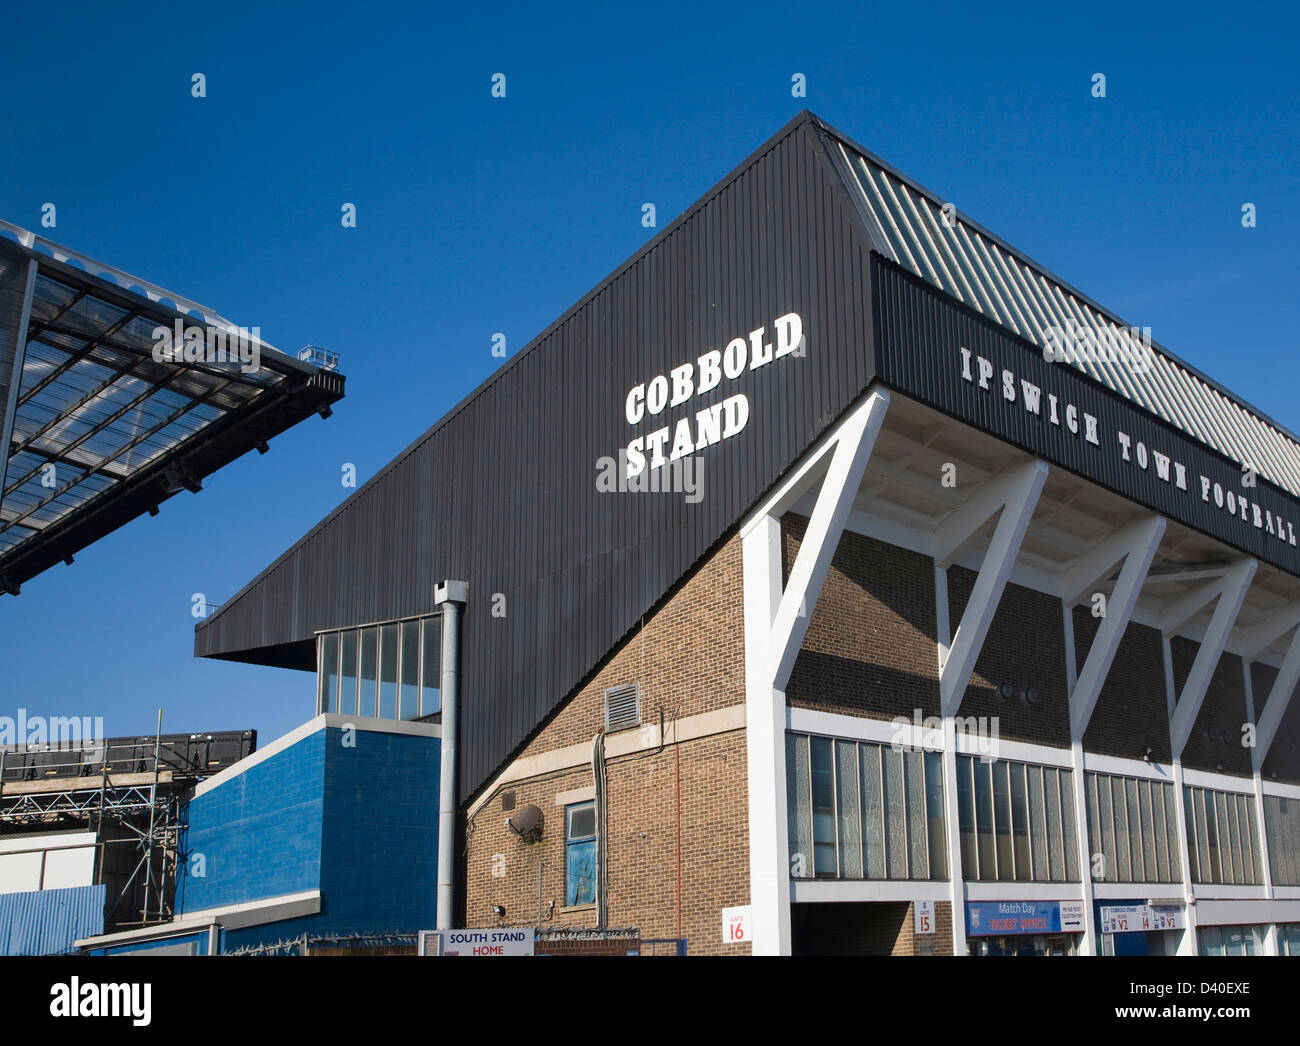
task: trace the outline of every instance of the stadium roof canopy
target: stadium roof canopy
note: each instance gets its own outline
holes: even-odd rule
[[[343,397],[344,378],[281,353],[208,308],[54,244],[37,235],[0,220],[0,444],[6,451],[0,462],[0,591],[16,594],[24,582],[147,511],[184,489],[197,491],[205,477],[252,449],[266,450],[269,440],[315,412],[329,415],[329,405]],[[191,353],[157,359],[158,329],[200,332]]]

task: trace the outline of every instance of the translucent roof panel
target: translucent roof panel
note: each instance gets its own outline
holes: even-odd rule
[[[14,591],[14,580],[6,570],[45,535],[60,534],[60,549],[70,544],[65,532],[96,506],[132,490],[131,516],[187,487],[193,490],[213,466],[246,452],[316,410],[328,416],[327,404],[341,397],[343,379],[288,356],[201,306],[110,269],[107,280],[87,274],[105,267],[48,247],[30,233],[14,244],[0,236],[0,280],[9,280],[9,295],[0,294],[0,332],[10,331],[9,351],[22,357],[15,388],[0,385],[10,433],[0,498],[0,586]],[[218,433],[228,433],[233,425],[242,430],[227,448],[197,452]],[[186,459],[172,477],[162,475],[173,459]],[[13,286],[27,290],[29,305],[23,310]],[[0,222],[0,234],[16,228]],[[180,351],[168,354],[174,340]]]

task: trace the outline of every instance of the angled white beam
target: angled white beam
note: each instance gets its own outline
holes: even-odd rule
[[[1237,632],[1234,647],[1240,654],[1245,662],[1254,660],[1270,646],[1300,624],[1300,601],[1296,601],[1271,612],[1266,620]]]
[[[772,623],[770,648],[773,658],[772,687],[784,690],[810,622],[811,616],[858,491],[889,403],[889,392],[881,388],[871,394],[838,425],[832,454],[809,522]]]
[[[1083,738],[1122,637],[1129,623],[1146,576],[1166,528],[1166,520],[1159,516],[1147,516],[1120,531],[1115,537],[1124,535],[1128,542],[1122,569],[1107,605],[1105,614],[1069,698],[1072,740],[1078,742]],[[1075,571],[1086,564],[1082,561],[1068,574],[1065,591],[1086,591],[1096,580],[1099,561],[1095,561],[1079,574]],[[1077,598],[1065,604],[1067,615]],[[1107,573],[1113,565],[1112,561],[1100,569]],[[1102,559],[1108,558],[1114,550],[1113,545]],[[1091,574],[1092,581],[1082,581]]]
[[[1114,566],[1147,544],[1147,539],[1152,533],[1155,519],[1160,521],[1155,534],[1155,544],[1151,546],[1152,557],[1167,525],[1161,517],[1145,515],[1115,532],[1073,563],[1061,578],[1061,598],[1067,608],[1072,608],[1090,594],[1099,581],[1104,580]]]
[[[1151,573],[1148,577],[1148,584],[1183,582],[1216,578],[1221,578],[1226,571],[1227,566],[1216,566],[1212,567],[1202,567]],[[1169,551],[1176,552],[1177,544]]]
[[[853,409],[748,518],[741,527],[745,634],[745,664],[751,928],[753,954],[790,954],[791,948],[790,860],[787,812],[785,749],[786,711],[784,688],[858,489],[889,402],[889,392],[878,388]],[[822,483],[784,594],[782,590],[782,546],[780,518],[821,476]]]
[[[952,565],[961,548],[990,518],[1007,504],[1021,496],[1026,474],[1039,464],[1036,460],[1030,460],[1015,468],[1010,469],[981,486],[964,505],[957,509],[937,528],[932,537],[932,554],[936,567],[946,569]]]
[[[1246,558],[1232,565],[1223,578],[1218,602],[1176,706],[1169,725],[1173,758],[1180,758],[1214,672],[1259,563],[1254,558]]]
[[[1158,621],[1159,630],[1167,635],[1173,635],[1204,609],[1210,603],[1223,592],[1227,579],[1226,574],[1212,580],[1177,598],[1162,609]]]
[[[1252,755],[1255,773],[1259,772],[1296,688],[1300,681],[1300,629],[1298,629],[1292,640],[1285,658],[1265,704],[1263,716],[1257,716],[1255,746]]]
[[[980,524],[1000,508],[1000,517],[946,660],[940,671],[941,710],[944,716],[954,715],[958,709],[982,647],[1049,471],[1047,465],[1034,458],[994,482],[1002,501],[982,517]],[[944,542],[952,541],[951,534]]]

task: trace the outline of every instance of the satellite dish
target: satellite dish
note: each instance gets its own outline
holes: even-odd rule
[[[534,843],[541,840],[544,822],[543,812],[538,806],[529,804],[519,809],[506,819],[506,825],[526,843]]]

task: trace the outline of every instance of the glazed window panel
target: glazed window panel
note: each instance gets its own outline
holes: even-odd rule
[[[789,843],[791,854],[791,878],[811,878],[813,874],[812,861],[812,820],[809,738],[788,733],[786,737],[787,753],[786,770],[787,778],[787,800]]]
[[[833,878],[837,877],[837,859],[834,784],[834,770],[832,762],[832,742],[829,738],[813,737],[810,743],[812,814],[815,876]]]
[[[862,856],[862,823],[860,799],[857,745],[852,742],[835,741],[836,763],[836,798],[839,844],[839,878],[858,879],[863,877]]]
[[[1182,880],[1182,871],[1181,866],[1183,847],[1179,837],[1176,796],[1172,785],[1164,786],[1165,821],[1168,840],[1168,850],[1170,857],[1170,881],[1176,882]]]
[[[963,874],[967,880],[991,881],[1052,882],[1077,881],[1078,870],[1076,825],[1071,773],[1057,768],[1004,761],[984,762],[977,757],[959,756],[958,763],[959,790],[964,779],[971,780],[971,811],[975,824],[977,843],[973,848],[973,861],[963,863]]]
[[[1174,817],[1173,783],[1088,771],[1084,774],[1088,796],[1089,838],[1092,842],[1091,855],[1101,855],[1101,862],[1093,861],[1092,875],[1097,882],[1149,882],[1172,883],[1181,881],[1181,868],[1177,859],[1177,832]]]
[[[440,711],[440,653],[441,615],[437,615],[319,633],[318,638],[318,710],[325,712],[389,719],[413,720]]]
[[[1283,886],[1300,886],[1300,799],[1284,796],[1264,795],[1265,828],[1267,837],[1271,877],[1274,885]]]
[[[1232,885],[1257,885],[1262,880],[1260,847],[1252,795],[1185,785],[1184,795],[1187,814],[1185,820],[1188,832],[1189,868],[1193,882]]]
[[[886,877],[885,843],[886,837],[883,780],[883,769],[880,745],[859,744],[863,802],[863,830],[862,835],[867,879],[882,879]]]
[[[929,879],[928,828],[926,821],[926,790],[923,752],[909,749],[903,752],[906,787],[906,823],[908,827],[909,860],[908,879]]]
[[[788,818],[792,878],[865,879],[932,879],[947,876],[941,756],[935,753],[896,750],[886,745],[786,732]]]
[[[906,807],[905,803],[902,752],[889,748],[883,748],[881,753],[885,768],[884,781],[888,847],[887,856],[888,878],[893,879],[908,879]]]

